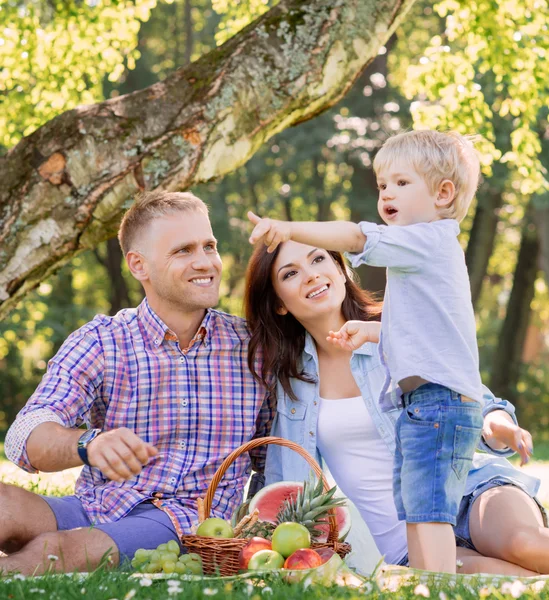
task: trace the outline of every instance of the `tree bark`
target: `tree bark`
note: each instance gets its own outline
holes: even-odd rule
[[[520,402],[517,393],[517,386],[521,363],[522,352],[526,335],[531,312],[530,306],[535,292],[535,283],[538,271],[539,239],[537,230],[530,213],[523,227],[521,243],[514,275],[513,286],[507,306],[505,319],[502,326],[494,359],[490,387],[495,395],[508,399],[516,405]]]
[[[501,189],[487,187],[479,198],[465,255],[470,281],[473,306],[476,308],[481,292],[484,279],[487,272],[489,261],[493,251],[499,218],[498,209],[503,205],[503,193]]]
[[[79,107],[60,115],[23,140],[0,160],[0,319],[21,297],[80,250],[91,248],[115,234],[122,214],[137,191],[145,189],[182,190],[225,174],[244,164],[268,138],[290,126],[309,119],[338,102],[393,32],[415,0],[284,0],[220,47],[149,88],[94,105]]]

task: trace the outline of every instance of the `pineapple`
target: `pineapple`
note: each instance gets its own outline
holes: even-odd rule
[[[322,532],[316,529],[316,525],[328,522],[328,511],[339,506],[344,506],[346,503],[345,498],[335,499],[333,497],[337,489],[336,485],[327,492],[323,492],[323,485],[320,479],[315,487],[314,479],[308,481],[304,481],[304,489],[299,491],[295,499],[290,498],[284,502],[277,516],[277,525],[281,523],[290,521],[299,523],[305,526],[309,531],[313,542]]]
[[[346,504],[345,499],[333,499],[337,487],[333,487],[328,492],[324,492],[322,481],[315,484],[313,479],[304,482],[303,490],[299,490],[297,497],[285,499],[277,515],[276,523],[257,520],[245,525],[237,537],[243,537],[248,538],[256,536],[270,539],[275,528],[281,523],[290,521],[302,524],[309,530],[313,542],[322,532],[315,528],[318,524],[327,522],[329,510]]]

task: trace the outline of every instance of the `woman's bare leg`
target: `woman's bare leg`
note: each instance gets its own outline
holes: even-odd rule
[[[462,563],[461,567],[457,569],[457,574],[475,574],[479,573],[505,575],[520,576],[534,576],[539,574],[535,572],[503,560],[484,556],[468,548],[457,547],[457,559]]]
[[[485,556],[502,560],[522,567],[533,572],[549,574],[549,529],[545,528],[539,508],[533,499],[517,487],[507,485],[489,489],[480,495],[472,504],[470,516],[470,531],[471,539],[478,552]]]

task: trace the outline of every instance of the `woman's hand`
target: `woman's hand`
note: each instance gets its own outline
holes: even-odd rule
[[[381,323],[373,321],[369,322],[360,321],[356,320],[352,320],[345,323],[341,329],[336,332],[330,331],[327,340],[345,350],[353,351],[360,347],[367,342],[371,342],[378,343],[380,333]]]
[[[521,458],[521,466],[529,462],[529,458],[533,453],[533,443],[531,434],[514,423],[511,416],[502,410],[496,410],[487,414],[484,420],[483,430],[482,434],[487,444],[494,450],[502,449],[508,447],[518,452]]]
[[[267,252],[271,253],[274,252],[278,245],[291,239],[291,223],[268,218],[262,218],[249,211],[247,215],[250,221],[254,224],[254,228],[249,239],[250,243],[254,244],[261,241],[268,246]]]

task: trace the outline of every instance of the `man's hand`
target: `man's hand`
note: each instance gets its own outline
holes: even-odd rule
[[[261,241],[268,246],[267,252],[271,253],[274,252],[278,245],[291,239],[291,223],[268,218],[262,218],[249,211],[247,215],[250,221],[254,224],[254,228],[249,239],[251,244]]]
[[[483,436],[487,444],[493,449],[502,449],[508,447],[518,452],[521,458],[521,466],[529,462],[529,458],[533,453],[533,443],[531,434],[526,430],[521,428],[513,422],[512,417],[502,410],[496,410],[489,413],[484,419],[483,432]]]
[[[140,473],[142,469],[150,460],[158,454],[158,450],[153,446],[145,442],[129,429],[125,428],[119,428],[102,433],[89,444],[87,448],[89,464],[101,470],[104,475],[111,480],[121,482],[132,478]]]
[[[381,323],[374,321],[368,322],[352,320],[345,323],[341,329],[336,332],[330,331],[327,340],[340,347],[345,350],[353,351],[357,349],[367,342],[371,342],[378,343],[380,334]]]

